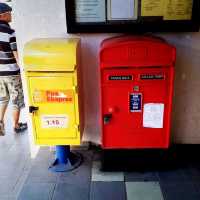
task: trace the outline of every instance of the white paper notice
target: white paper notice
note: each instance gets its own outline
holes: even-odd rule
[[[135,18],[136,14],[135,16],[135,0],[110,0],[110,17],[111,21],[113,19],[131,19]]]
[[[158,103],[147,103],[149,104],[144,104],[143,119],[143,127],[148,128],[163,128],[164,111],[164,104]]]
[[[41,116],[41,127],[44,128],[67,128],[69,123],[69,117],[66,115],[45,115]]]

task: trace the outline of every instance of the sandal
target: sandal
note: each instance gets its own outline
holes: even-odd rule
[[[15,133],[19,133],[25,131],[27,128],[27,123],[18,123],[18,127],[16,128],[14,128]]]

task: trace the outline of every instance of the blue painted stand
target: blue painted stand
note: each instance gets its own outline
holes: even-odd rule
[[[56,158],[54,162],[49,168],[50,171],[55,172],[65,172],[70,171],[80,166],[81,162],[82,162],[82,158],[81,154],[76,153],[72,153],[70,150],[70,146],[68,145],[64,146],[60,145],[62,146],[56,146]]]

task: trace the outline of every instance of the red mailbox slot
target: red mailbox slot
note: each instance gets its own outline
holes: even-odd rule
[[[105,149],[122,149],[167,148],[169,147],[170,135],[170,126],[172,103],[173,90],[174,72],[174,67],[176,56],[176,49],[160,38],[138,36],[127,36],[108,39],[103,41],[101,46],[100,55],[101,85],[101,116],[102,138],[102,147]]]

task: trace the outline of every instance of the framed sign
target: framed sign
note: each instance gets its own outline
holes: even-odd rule
[[[103,33],[132,32],[195,32],[199,31],[200,23],[200,0],[66,0],[66,7],[67,29],[68,33],[84,33],[101,32]]]

